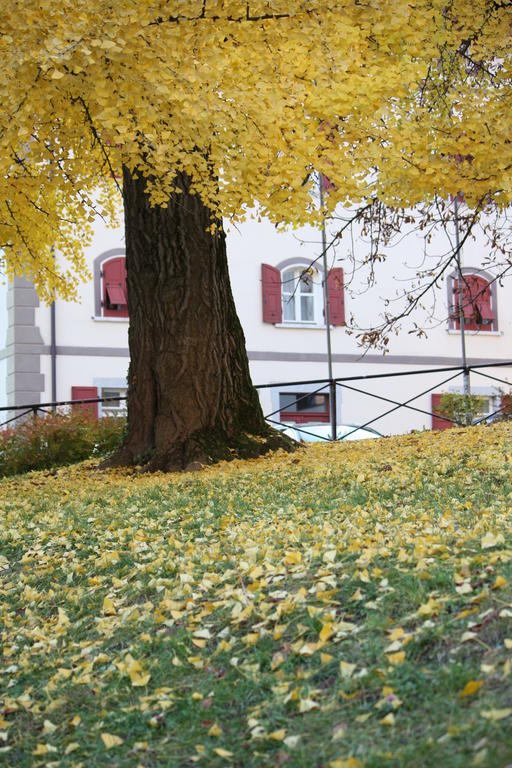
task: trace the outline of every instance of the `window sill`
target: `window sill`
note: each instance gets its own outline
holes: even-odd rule
[[[96,316],[92,316],[91,319],[95,322],[101,322],[126,323],[130,322],[128,317],[110,317]]]
[[[480,336],[493,336],[497,337],[499,336],[503,336],[503,331],[494,331],[472,330],[465,330],[465,335]],[[447,329],[446,332],[450,335],[460,336],[460,329]]]
[[[274,326],[276,328],[297,329],[321,330],[326,331],[326,325],[320,325],[313,323],[303,323],[297,322],[295,323],[292,322],[288,323],[275,323]],[[331,325],[330,328],[332,329],[338,326]]]

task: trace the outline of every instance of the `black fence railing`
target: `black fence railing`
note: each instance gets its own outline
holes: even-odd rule
[[[310,432],[307,425],[303,426],[293,423],[293,429],[300,434],[313,435],[318,439],[331,440],[344,440],[360,430],[372,430],[373,425],[401,409],[405,409],[424,416],[434,417],[455,426],[464,426],[466,421],[453,418],[438,412],[413,405],[415,401],[466,374],[472,374],[501,385],[512,388],[512,382],[486,372],[483,369],[512,367],[512,361],[496,361],[496,362],[466,366],[451,366],[427,369],[419,369],[378,374],[366,374],[328,379],[317,379],[277,382],[255,386],[257,390],[276,389],[284,387],[309,387],[308,391],[300,394],[293,400],[287,403],[287,407],[300,405],[301,401],[312,396],[325,393],[329,393],[330,436],[325,436]],[[338,434],[337,393],[344,390],[371,398],[389,407],[340,435]],[[442,373],[450,374],[403,401],[398,400],[378,392],[370,392],[355,385],[356,382],[382,381],[406,377],[429,376]],[[18,412],[0,424],[0,428],[28,416],[36,417],[40,414],[46,414],[59,408],[92,406],[93,404],[126,401],[126,396],[117,395],[110,397],[101,397],[0,407],[0,414],[7,412]],[[504,405],[473,421],[474,424],[491,421],[510,408],[510,405]],[[281,406],[264,416],[269,423],[282,426],[282,421],[274,417],[281,414],[285,409]]]

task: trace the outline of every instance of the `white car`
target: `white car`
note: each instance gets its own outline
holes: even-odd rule
[[[322,424],[305,424],[300,426],[287,424],[274,424],[273,422],[272,426],[285,434],[289,437],[298,442],[304,443],[317,442],[327,442],[331,440],[331,425],[326,423]],[[383,437],[380,433],[369,427],[360,427],[356,425],[345,424],[337,425],[337,441],[370,439]]]

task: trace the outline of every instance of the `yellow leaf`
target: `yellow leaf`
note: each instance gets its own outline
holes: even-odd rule
[[[103,611],[104,615],[108,616],[116,614],[116,610],[113,602],[109,597],[105,597],[103,603]]]
[[[334,726],[331,741],[334,742],[341,740],[345,737],[346,733],[346,727],[342,724],[337,724],[339,725]]]
[[[315,709],[319,709],[319,704],[311,699],[304,699],[300,701],[299,708],[299,713],[305,713]]]
[[[48,751],[47,745],[38,743],[35,750],[33,750],[32,754],[38,756],[42,755],[46,755]]]
[[[311,656],[315,653],[318,648],[317,644],[315,643],[307,643],[303,645],[302,646],[299,651],[299,654],[305,656]]]
[[[286,551],[284,562],[287,566],[300,564],[302,561],[302,554],[297,551]]]
[[[349,679],[353,674],[356,668],[356,664],[352,664],[341,660],[339,664],[340,673],[342,678]]]
[[[403,643],[398,640],[394,640],[390,645],[385,648],[385,653],[392,653],[401,650],[402,648]]]
[[[391,632],[389,637],[391,641],[396,641],[403,637],[405,633],[404,629],[401,627],[397,627]]]
[[[483,680],[470,680],[459,694],[460,699],[461,698],[473,695],[475,693],[481,688],[483,684]]]
[[[147,684],[150,678],[150,673],[144,673],[143,669],[139,661],[133,661],[128,670],[131,682],[133,687],[141,687]]]
[[[511,650],[512,648],[512,639],[505,638],[504,640],[504,644],[506,649]]]
[[[51,77],[51,79],[55,80],[60,79],[63,77],[64,77],[64,73],[60,72],[60,71],[55,69],[52,74]]]
[[[320,655],[320,659],[322,664],[325,664],[333,660],[333,655],[328,653],[322,652]]]
[[[208,735],[213,737],[217,737],[221,735],[222,734],[222,730],[218,724],[214,723],[210,728],[208,731]]]
[[[384,725],[389,726],[393,726],[395,723],[395,718],[394,714],[391,712],[384,717],[379,721]]]
[[[405,660],[406,654],[404,650],[389,654],[387,657],[389,662],[393,665],[397,665],[402,664]]]
[[[68,744],[64,751],[64,754],[67,755],[79,748],[79,743],[75,742],[70,742],[72,743]]]
[[[329,763],[329,768],[363,768],[363,764],[357,759],[353,757],[346,758],[339,758],[334,760]]]
[[[488,748],[483,748],[476,753],[473,759],[471,764],[477,766],[485,765],[487,761],[488,753]]]
[[[272,732],[269,734],[269,738],[278,741],[283,741],[286,735],[286,729],[282,728]]]
[[[101,738],[104,744],[106,749],[110,749],[114,747],[119,746],[125,741],[119,736],[106,733],[102,733]]]
[[[508,583],[506,579],[502,576],[498,575],[492,587],[494,590],[499,589],[507,585]]]
[[[492,548],[498,545],[504,543],[504,536],[500,533],[496,535],[490,532],[489,532],[483,536],[481,540],[481,548],[484,549]]]
[[[319,639],[323,642],[328,641],[330,637],[334,634],[334,626],[332,622],[328,622],[324,624],[319,634]]]
[[[418,616],[429,616],[433,614],[437,613],[438,605],[436,601],[431,598],[426,602],[428,603],[423,604],[418,608],[417,612]]]
[[[226,759],[230,759],[233,757],[233,753],[229,751],[222,748],[215,748],[214,751],[217,755]]]
[[[54,724],[49,720],[45,720],[43,724],[43,728],[42,733],[43,735],[52,734],[57,730],[57,726]]]
[[[492,721],[499,721],[508,718],[512,713],[512,708],[505,708],[501,709],[494,709],[486,711],[481,711],[480,713],[483,718],[488,719]]]

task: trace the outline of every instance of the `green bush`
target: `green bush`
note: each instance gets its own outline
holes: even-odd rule
[[[484,400],[481,396],[475,395],[471,395],[465,396],[464,394],[452,393],[444,393],[441,398],[438,410],[443,415],[451,419],[460,425],[466,424],[467,416],[470,424],[474,422],[482,412],[484,405]]]
[[[79,410],[69,413],[48,414],[29,419],[9,429],[0,430],[0,476],[13,475],[37,469],[48,469],[73,463],[95,456],[103,456],[111,452],[121,444],[126,423],[124,418],[114,417],[95,418],[93,414],[84,410]]]

